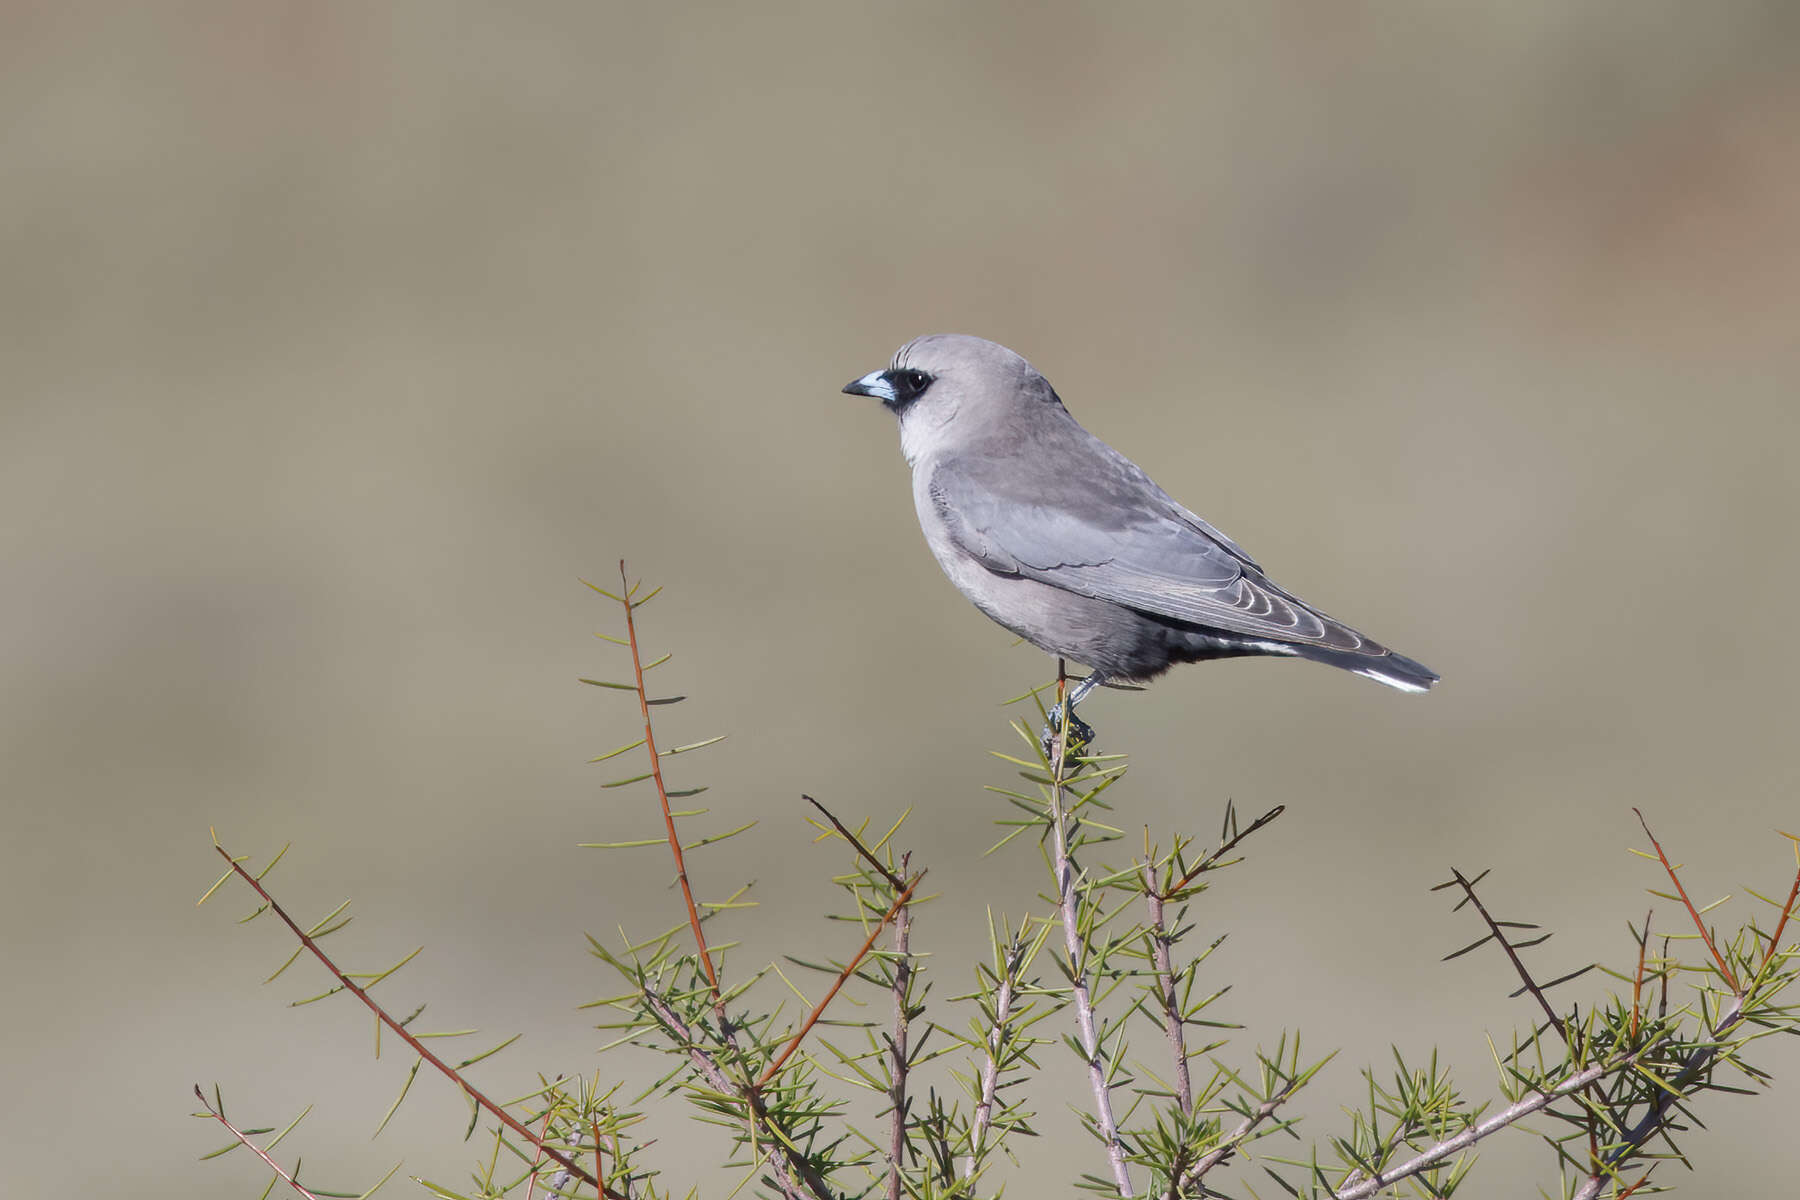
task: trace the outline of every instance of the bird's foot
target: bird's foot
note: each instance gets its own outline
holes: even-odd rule
[[[1068,735],[1064,758],[1070,768],[1079,768],[1080,764],[1074,760],[1093,753],[1096,731],[1071,710],[1068,717]],[[1054,770],[1056,763],[1057,739],[1062,730],[1063,705],[1051,706],[1047,714],[1047,722],[1040,735],[1040,742],[1045,756]]]

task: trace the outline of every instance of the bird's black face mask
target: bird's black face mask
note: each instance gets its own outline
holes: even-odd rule
[[[933,383],[933,377],[928,373],[920,370],[895,367],[866,375],[844,386],[842,391],[847,394],[870,396],[881,400],[885,407],[897,414],[902,412],[923,395]]]

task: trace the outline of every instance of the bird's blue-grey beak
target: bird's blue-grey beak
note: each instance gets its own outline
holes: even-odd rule
[[[844,386],[842,390],[845,394],[868,396],[879,399],[885,403],[893,403],[897,398],[897,393],[893,384],[887,377],[885,371],[875,371],[859,378]]]

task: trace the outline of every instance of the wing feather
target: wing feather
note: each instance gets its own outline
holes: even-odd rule
[[[1355,651],[1368,644],[1358,633],[1324,616],[1271,582],[1237,545],[1174,501],[1129,461],[1076,427],[1088,445],[1035,444],[1029,474],[1015,461],[977,454],[937,462],[928,486],[932,504],[960,546],[993,571],[1027,577],[1075,593],[1157,615],[1249,637]],[[1080,461],[1080,472],[1062,469]]]

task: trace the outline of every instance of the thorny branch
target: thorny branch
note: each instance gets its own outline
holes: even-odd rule
[[[1241,1119],[1227,1134],[1209,1124],[1211,1146],[1202,1154],[1183,1145],[1160,1160],[1138,1143],[1136,1127],[1123,1131],[1115,1112],[1105,1025],[1095,1004],[1107,1002],[1106,984],[1113,979],[1105,958],[1112,943],[1099,939],[1087,905],[1092,889],[1132,878],[1132,871],[1094,885],[1075,861],[1092,843],[1084,806],[1094,797],[1071,784],[1067,718],[1055,734],[1047,810],[1033,809],[1036,821],[1048,815],[1057,920],[1033,918],[1002,952],[997,937],[998,975],[983,980],[980,1003],[990,1024],[966,1040],[981,1060],[976,1103],[965,1128],[948,1111],[914,1122],[909,1119],[909,1088],[923,1093],[909,1057],[925,1045],[913,1026],[922,1005],[908,1004],[917,969],[910,950],[913,897],[924,871],[909,875],[910,855],[901,855],[897,872],[831,813],[806,796],[874,874],[858,873],[855,888],[892,887],[892,902],[822,997],[754,1079],[739,1038],[759,1057],[775,1048],[755,1033],[726,1019],[720,964],[714,961],[685,865],[683,847],[658,751],[650,708],[669,701],[649,698],[633,612],[650,597],[631,584],[620,561],[621,596],[604,593],[624,607],[634,682],[605,685],[635,692],[653,780],[705,987],[672,1002],[639,975],[629,1002],[646,1031],[657,1029],[673,1041],[692,1091],[710,1110],[725,1113],[767,1178],[787,1200],[836,1200],[842,1194],[837,1168],[829,1154],[814,1156],[809,1139],[816,1137],[818,1112],[785,1102],[789,1080],[776,1081],[845,984],[865,964],[885,929],[893,924],[894,973],[885,982],[892,1004],[892,1029],[887,1039],[889,1135],[884,1146],[852,1161],[868,1166],[873,1192],[883,1152],[886,1200],[902,1200],[910,1183],[904,1166],[909,1156],[917,1168],[919,1138],[926,1138],[951,1187],[952,1147],[968,1146],[961,1193],[973,1195],[989,1141],[999,1146],[1014,1111],[998,1098],[1020,1034],[1013,1025],[1032,1023],[1031,983],[1022,967],[1060,923],[1071,987],[1078,1047],[1093,1092],[1094,1125],[1108,1153],[1117,1196],[1134,1197],[1127,1156],[1129,1138],[1143,1163],[1166,1175],[1169,1198],[1212,1195],[1203,1178],[1247,1153],[1247,1144],[1291,1122],[1279,1114],[1308,1076],[1291,1076],[1232,1103]],[[1508,930],[1536,928],[1493,918],[1476,893],[1480,878],[1468,879],[1458,871],[1445,887],[1460,887],[1489,934],[1450,958],[1493,940],[1501,945],[1527,991],[1548,1020],[1531,1041],[1554,1027],[1571,1051],[1570,1062],[1531,1075],[1527,1095],[1502,1110],[1475,1121],[1481,1111],[1459,1110],[1460,1131],[1373,1175],[1366,1173],[1422,1139],[1413,1135],[1425,1127],[1437,1132],[1458,1126],[1407,1125],[1407,1135],[1380,1144],[1380,1156],[1324,1190],[1333,1200],[1367,1200],[1474,1148],[1479,1141],[1573,1096],[1587,1109],[1591,1173],[1575,1193],[1576,1200],[1595,1200],[1610,1183],[1626,1196],[1646,1186],[1650,1173],[1627,1186],[1623,1172],[1658,1134],[1670,1137],[1671,1123],[1691,1092],[1712,1086],[1708,1073],[1729,1060],[1772,1009],[1759,1005],[1772,965],[1777,985],[1789,980],[1786,955],[1775,961],[1800,893],[1798,873],[1771,936],[1752,922],[1751,935],[1762,943],[1760,955],[1716,939],[1645,821],[1645,831],[1725,988],[1703,988],[1700,1042],[1682,1036],[1675,1049],[1654,1058],[1675,1034],[1649,1022],[1645,993],[1649,917],[1637,939],[1637,969],[1632,978],[1629,1020],[1605,1031],[1612,1041],[1595,1043],[1577,1019],[1559,1016],[1544,992],[1562,980],[1537,984],[1518,953],[1543,938],[1513,942]],[[1174,855],[1160,864],[1153,858],[1140,868],[1149,918],[1138,932],[1147,936],[1152,999],[1135,1002],[1158,1011],[1175,1067],[1174,1102],[1184,1118],[1207,1105],[1210,1090],[1197,1103],[1190,1077],[1180,983],[1193,968],[1178,966],[1177,943],[1184,933],[1180,906],[1198,877],[1220,863],[1249,835],[1283,813],[1275,807],[1240,832],[1230,816],[1220,845],[1170,883],[1183,858],[1179,841]],[[609,1186],[602,1156],[602,1129],[593,1121],[594,1171],[590,1174],[550,1138],[550,1114],[538,1134],[469,1084],[461,1074],[394,1019],[319,947],[318,931],[303,931],[256,877],[221,847],[217,850],[339,984],[363,1002],[382,1024],[465,1092],[478,1109],[536,1149],[527,1193],[536,1192],[541,1163],[550,1159],[561,1169],[541,1168],[557,1194],[572,1194],[579,1183],[594,1188],[608,1200],[635,1200],[616,1131],[607,1135],[617,1177]],[[249,1149],[297,1194],[317,1199],[196,1090],[207,1114]],[[1635,1091],[1633,1100],[1608,1099],[1603,1087],[1609,1077],[1652,1076],[1660,1089]],[[1057,701],[1066,717],[1067,679],[1059,663]],[[1671,970],[1658,969],[1665,1011]],[[1580,1066],[1583,1046],[1598,1047],[1599,1059]],[[705,1016],[708,999],[720,1022],[716,1033]],[[1596,1132],[1603,1125],[1612,1130],[1602,1154]],[[862,915],[873,918],[877,902],[867,905]],[[687,984],[696,978],[683,967],[680,975]],[[1194,1137],[1187,1123],[1181,1126],[1183,1137]],[[1642,1112],[1628,1124],[1624,1113]]]
[[[1550,1027],[1555,1029],[1566,1046],[1571,1044],[1568,1031],[1563,1020],[1550,1004],[1546,995],[1518,954],[1518,950],[1540,944],[1550,938],[1547,934],[1515,944],[1506,937],[1504,927],[1535,929],[1539,927],[1520,922],[1500,922],[1492,916],[1477,894],[1474,885],[1486,875],[1485,871],[1472,882],[1457,869],[1453,869],[1451,882],[1433,887],[1434,891],[1453,886],[1460,887],[1465,897],[1453,910],[1472,903],[1488,930],[1488,936],[1445,957],[1444,962],[1466,954],[1491,940],[1499,944],[1506,954],[1522,984],[1523,989],[1531,995],[1545,1014]]]
[[[1069,812],[1064,808],[1068,731],[1073,724],[1066,705],[1066,675],[1059,659],[1058,682],[1058,704],[1063,716],[1055,735],[1051,822],[1053,863],[1073,1000],[1085,1064],[1094,1096],[1096,1124],[1104,1141],[1117,1190],[1122,1197],[1133,1197],[1134,1192],[1126,1159],[1126,1152],[1114,1114],[1099,1039],[1098,1026],[1087,976],[1086,943],[1079,925],[1076,872],[1068,845]]]
[[[1183,1018],[1172,956],[1173,937],[1165,925],[1165,896],[1154,887],[1154,867],[1147,863],[1143,869],[1156,991],[1164,1027],[1164,1033],[1173,1062],[1177,1104],[1182,1115],[1192,1115],[1193,1099]]]
[[[981,1077],[981,1089],[970,1132],[970,1153],[966,1163],[964,1178],[972,1178],[981,1158],[995,1105],[1001,1062],[1007,1043],[1014,999],[1015,977],[1026,955],[1026,946],[1022,938],[1006,949],[1003,964],[1003,973],[999,981],[995,998],[993,1024],[988,1036]]]
[[[651,772],[689,921],[703,968],[711,987],[715,1008],[723,1026],[725,1022],[720,985],[690,886],[682,845],[678,834],[661,768],[661,758],[656,745],[634,617],[635,608],[645,601],[633,601],[624,563],[621,559],[619,567],[622,590],[618,598],[624,610],[637,697],[644,725],[644,741],[651,761]]]
[[[282,1168],[266,1150],[254,1144],[247,1135],[225,1117],[222,1104],[217,1107],[207,1100],[205,1093],[199,1085],[195,1085],[194,1092],[208,1115],[228,1130],[237,1141],[256,1154],[272,1172],[293,1190],[308,1200],[321,1200],[318,1196],[298,1182],[297,1178]]]
[[[396,1019],[362,987],[341,970],[315,939],[299,926],[263,885],[258,877],[246,870],[239,861],[215,841],[215,848],[240,878],[249,885],[287,927],[295,938],[335,977],[343,988],[355,996],[389,1029],[406,1043],[420,1058],[434,1067],[468,1096],[474,1103],[583,1182],[599,1189],[614,1200],[626,1200],[619,1193],[606,1189],[567,1153],[544,1142],[500,1105],[472,1085],[461,1073],[438,1056]]]
[[[903,1195],[901,1173],[905,1149],[909,1101],[907,1092],[909,1035],[909,990],[912,970],[910,956],[911,908],[902,905],[896,917],[893,952],[896,957],[892,986],[893,1024],[890,1049],[891,1063],[889,1172],[887,1185],[889,1200],[900,1200]],[[909,867],[910,853],[901,857],[901,872]]]
[[[634,615],[636,609],[657,593],[635,600],[624,560],[619,561],[621,592],[614,597],[624,610],[635,691],[644,725],[644,742],[651,759],[651,777],[655,786],[669,846],[699,958],[709,985],[722,1043],[735,1056],[740,1055],[736,1034],[725,1007],[723,993],[691,888],[682,843],[675,822],[655,740],[648,695]],[[793,1179],[798,1173],[817,1197],[826,1197],[825,1183],[786,1138],[774,1135],[773,1125],[758,1093],[761,1083],[730,1079],[714,1060],[700,1051],[689,1030],[666,1005],[651,1007],[678,1031],[683,1045],[688,1048],[691,1060],[710,1067],[710,1072],[703,1071],[719,1092],[743,1098],[753,1132],[760,1129],[776,1148],[766,1158],[784,1194],[793,1200],[802,1195]],[[654,996],[646,989],[646,998]]]

